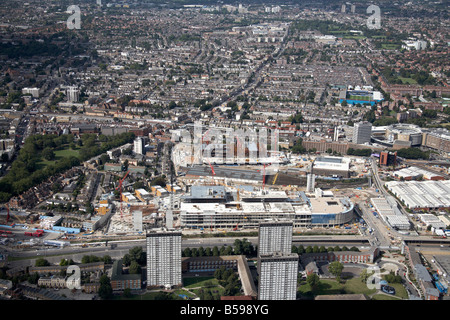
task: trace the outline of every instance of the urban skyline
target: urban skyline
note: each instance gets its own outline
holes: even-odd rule
[[[311,1],[183,1],[131,0],[31,1],[5,0],[0,5],[0,300],[166,300],[175,304],[168,312],[186,315],[250,314],[274,314],[269,301],[286,300],[294,306],[313,300],[447,300],[449,296],[450,197],[449,16],[446,1],[366,1],[315,0]],[[237,307],[204,309],[190,300],[217,301]],[[239,308],[246,299],[252,308]]]

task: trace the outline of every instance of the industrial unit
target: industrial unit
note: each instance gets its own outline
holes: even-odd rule
[[[407,181],[403,182],[397,181],[390,181],[385,184],[390,191],[399,199],[404,203],[407,208],[412,209],[439,209],[450,208],[450,180],[436,181],[429,181]]]
[[[327,157],[318,157],[314,160],[313,167],[313,171],[315,175],[324,176],[336,176],[344,178],[350,178],[350,166],[351,158],[345,157],[325,156]]]
[[[410,230],[410,223],[408,218],[404,215],[401,212],[398,208],[395,200],[393,197],[383,198],[372,198],[371,202],[373,205],[375,210],[379,213],[383,220],[394,228],[401,230]]]

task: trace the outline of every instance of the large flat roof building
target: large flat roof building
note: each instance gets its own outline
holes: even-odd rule
[[[350,177],[350,165],[351,159],[346,157],[325,156],[323,157],[318,157],[314,160],[313,167],[313,173],[317,175],[328,176],[334,175],[346,178]]]
[[[431,181],[407,181],[403,182],[397,181],[390,181],[385,184],[390,191],[410,209],[429,209],[450,208],[450,180],[436,181],[429,180]]]
[[[285,191],[239,190],[239,200],[236,193],[226,189],[207,188],[212,194],[208,196],[202,196],[192,189],[191,196],[182,197],[180,205],[180,226],[186,228],[227,228],[242,227],[257,228],[262,221],[273,220],[293,222],[294,227],[309,227],[313,226],[330,227],[347,223],[353,219],[353,203],[347,198],[323,197],[309,198],[303,191],[296,196],[289,197]]]

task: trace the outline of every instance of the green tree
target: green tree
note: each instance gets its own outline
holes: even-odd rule
[[[360,280],[364,283],[366,283],[370,276],[374,274],[374,272],[368,272],[367,269],[363,269],[360,274]]]
[[[318,286],[320,280],[318,275],[314,273],[310,273],[312,274],[307,275],[306,280],[307,283],[310,287],[312,292],[314,293],[316,290]]]
[[[191,257],[191,249],[189,248],[185,248],[183,251],[183,257]]]
[[[141,268],[138,262],[137,261],[133,261],[130,263],[129,270],[129,274],[140,274],[141,272]]]
[[[41,258],[37,258],[35,262],[35,266],[38,267],[48,266],[50,265],[49,261],[45,260],[47,259]]]
[[[136,261],[139,265],[142,265],[146,263],[146,255],[142,248],[143,247],[138,246],[131,248],[129,251],[132,261]]]
[[[27,281],[32,284],[37,284],[40,276],[39,275],[37,272],[33,272],[35,273],[29,275]]]
[[[102,259],[105,264],[112,264],[113,261],[112,260],[111,256],[107,255],[103,256],[103,259]]]
[[[98,293],[101,299],[106,300],[110,299],[112,296],[112,288],[111,283],[109,277],[105,274],[100,277],[100,285]]]
[[[225,272],[226,268],[223,266],[219,267],[221,268],[216,269],[216,271],[214,273],[214,277],[219,280],[222,280],[223,278],[223,273]]]
[[[340,277],[342,273],[343,267],[344,267],[342,263],[338,261],[334,261],[329,264],[329,272],[336,277],[337,281],[340,282]]]
[[[125,288],[123,292],[123,297],[128,298],[132,297],[131,289],[129,288]]]
[[[42,152],[42,154],[43,158],[49,161],[54,160],[55,158],[55,154],[51,148],[45,148]]]

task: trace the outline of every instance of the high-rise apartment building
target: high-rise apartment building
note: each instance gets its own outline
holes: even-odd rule
[[[273,220],[273,221],[262,222],[259,224],[258,245],[258,255],[272,254],[276,252],[283,253],[291,253],[292,247],[293,221],[277,221]]]
[[[144,153],[144,141],[141,137],[137,137],[134,141],[134,145],[133,149],[134,153],[143,155],[142,154]]]
[[[371,138],[372,129],[372,125],[370,122],[364,121],[354,124],[354,125],[352,142],[356,144],[363,144],[369,142],[370,142]]]
[[[151,232],[146,235],[147,249],[147,287],[170,287],[182,285],[181,270],[181,232],[175,231],[163,231],[161,232]]]
[[[258,273],[259,277],[258,286],[258,300],[296,300],[298,268],[298,255],[295,253],[275,253],[273,254],[259,256],[258,261]]]
[[[314,192],[315,186],[315,174],[311,173],[308,173],[307,176],[307,182],[306,191],[309,192]]]
[[[132,212],[133,224],[133,231],[140,232],[144,231],[143,230],[143,212],[139,210],[136,210]]]

